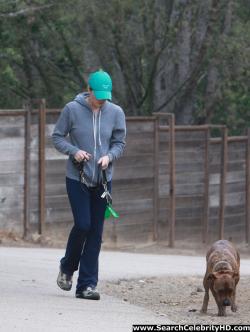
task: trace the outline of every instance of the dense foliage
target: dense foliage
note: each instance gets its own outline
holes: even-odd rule
[[[174,112],[178,123],[226,123],[233,133],[241,133],[245,127],[250,126],[250,21],[250,2],[246,0],[125,0],[90,0],[0,0],[0,108],[20,108],[25,99],[45,97],[49,107],[61,107],[85,87],[88,73],[101,67],[110,72],[114,81],[114,101],[122,105],[127,115],[137,115],[150,114],[155,111]]]

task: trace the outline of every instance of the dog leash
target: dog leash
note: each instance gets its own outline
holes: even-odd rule
[[[86,178],[84,171],[84,167],[85,161],[83,161],[83,160],[79,162],[80,161],[77,161],[73,156],[71,159],[74,165],[77,169],[79,172],[79,178],[80,184],[84,184],[87,188],[90,188],[90,185]],[[82,190],[83,189],[85,188],[81,186]]]
[[[105,170],[102,170],[102,184],[104,188],[104,192],[101,196],[102,198],[106,198],[107,204],[113,205],[112,204],[112,197],[108,189],[107,183],[107,179]]]
[[[102,180],[101,182],[104,189],[104,191],[102,195],[101,194],[101,198],[106,199],[107,203],[107,205],[105,211],[105,219],[107,219],[111,217],[118,218],[119,214],[113,209],[112,204],[112,197],[110,192],[108,189],[108,183],[106,173],[106,171],[102,169]],[[75,158],[72,158],[72,161],[76,168],[78,169],[79,173],[79,179],[81,187],[82,190],[86,192],[86,190],[85,185],[88,189],[92,189],[88,181],[87,180],[84,170],[85,161],[78,162]],[[99,187],[100,171],[98,171],[98,176],[97,180],[98,186],[96,187]]]

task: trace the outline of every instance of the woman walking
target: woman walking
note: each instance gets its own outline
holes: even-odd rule
[[[96,288],[98,281],[98,259],[101,247],[105,211],[107,204],[106,199],[101,197],[104,191],[102,176],[102,170],[105,170],[108,190],[111,191],[112,169],[112,163],[122,155],[125,145],[126,126],[124,112],[120,107],[110,102],[112,89],[112,80],[108,73],[98,70],[90,75],[88,81],[88,92],[78,94],[75,99],[65,106],[58,119],[52,137],[55,148],[62,153],[68,155],[66,178],[66,188],[74,219],[74,224],[69,236],[64,257],[60,260],[60,269],[56,284],[62,289],[69,291],[72,287],[72,281],[73,273],[79,269],[79,274],[76,287],[76,297],[87,299],[100,300],[100,295]],[[75,161],[83,163],[83,172],[81,177]],[[65,138],[69,134],[69,139]]]

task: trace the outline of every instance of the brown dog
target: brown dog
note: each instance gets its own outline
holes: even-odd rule
[[[214,243],[210,249],[208,250],[206,258],[207,262],[207,267],[203,282],[205,292],[202,309],[201,310],[202,313],[206,313],[209,299],[209,289],[210,289],[214,297],[218,307],[218,316],[226,316],[226,306],[231,306],[231,310],[236,313],[237,307],[235,303],[236,290],[236,286],[239,281],[240,275],[239,277],[240,258],[239,254],[235,248],[232,243],[226,240],[221,240]]]

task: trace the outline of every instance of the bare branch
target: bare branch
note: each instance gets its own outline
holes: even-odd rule
[[[35,7],[25,8],[15,12],[5,13],[0,13],[0,17],[9,18],[14,18],[18,16],[25,16],[33,13],[37,11],[41,11],[41,10],[49,8],[55,5],[53,4],[49,4],[47,5]]]

